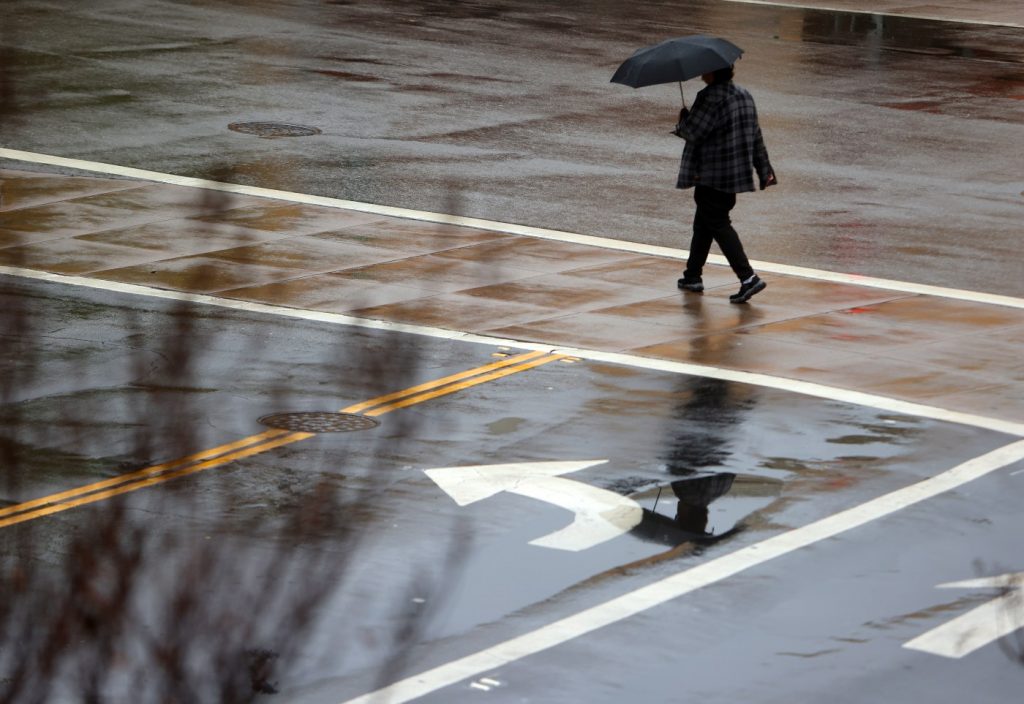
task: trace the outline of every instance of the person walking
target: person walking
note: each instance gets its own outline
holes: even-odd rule
[[[734,70],[732,66],[701,75],[706,87],[699,92],[691,109],[683,106],[674,134],[686,140],[677,185],[681,189],[694,188],[695,212],[689,255],[683,277],[678,280],[678,288],[692,292],[703,292],[702,273],[712,242],[716,242],[740,281],[740,290],[729,297],[732,303],[744,303],[768,285],[756,275],[749,262],[741,241],[731,223],[730,212],[735,206],[737,193],[755,191],[752,173],[756,171],[761,191],[777,183],[759,127],[755,103],[749,92],[733,83]]]

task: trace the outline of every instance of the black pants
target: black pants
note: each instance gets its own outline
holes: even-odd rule
[[[696,211],[693,224],[693,231],[684,278],[689,279],[700,279],[712,242],[716,242],[740,281],[744,281],[754,274],[737,233],[732,226],[729,214],[736,202],[736,194],[723,192],[704,186],[695,187],[694,197],[696,204]]]

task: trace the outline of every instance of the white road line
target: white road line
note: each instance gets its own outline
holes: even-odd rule
[[[942,22],[950,22],[962,24],[1017,28],[1024,27],[1024,24],[990,20],[983,20],[956,18],[934,14],[909,13],[886,11],[882,9],[874,10],[854,9],[842,7],[821,6],[810,4],[775,2],[768,0],[726,0],[729,2],[795,9],[818,10],[825,12],[833,12],[857,14],[877,15]]]
[[[959,412],[882,396],[787,378],[698,364],[671,361],[626,354],[575,348],[567,348],[436,328],[361,318],[341,314],[300,309],[175,291],[77,276],[70,276],[0,265],[0,274],[112,292],[160,298],[228,309],[324,323],[398,332],[415,335],[524,350],[548,351],[573,357],[649,370],[700,376],[776,389],[824,399],[864,406],[895,413],[966,425],[1017,436],[1024,437],[1024,423]]]
[[[207,180],[94,162],[9,149],[0,147],[0,158],[54,166],[188,187],[205,189],[304,204],[343,209],[427,222],[447,224],[597,247],[614,250],[684,260],[689,255],[686,250],[520,225],[332,198]],[[752,265],[760,271],[834,283],[838,283],[1024,309],[1024,299],[1007,296],[940,287],[752,260]],[[727,266],[726,258],[713,254],[708,261]]]
[[[1021,591],[1024,587],[1024,573],[1009,573],[1001,575],[941,584],[937,588],[948,589],[981,589],[1000,590],[1001,594],[987,602],[905,643],[902,647],[949,658],[959,659],[1024,627],[1024,609],[1018,608],[1022,598]]]
[[[799,528],[791,530],[694,567],[494,646],[347,701],[343,704],[367,704],[386,701],[390,704],[401,704],[483,673],[489,672],[628,618],[759,565],[836,536],[951,490],[1024,459],[1024,440],[1019,440],[917,483]]]

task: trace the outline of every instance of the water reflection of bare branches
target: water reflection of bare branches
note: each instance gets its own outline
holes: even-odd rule
[[[992,575],[1006,575],[1006,580],[1002,588],[1003,606],[998,616],[1001,626],[1005,624],[1011,627],[1024,621],[1024,572],[1014,572],[1012,568],[996,564],[986,565],[982,560],[976,560],[974,566],[976,574],[980,577],[988,577]],[[1018,628],[1011,631],[998,641],[1000,650],[1012,661],[1024,667],[1024,629]]]
[[[311,441],[301,474],[254,463],[227,467],[0,528],[0,700],[7,702],[72,701],[248,702],[285,684],[306,666],[304,645],[315,636],[327,609],[351,581],[351,570],[375,524],[387,516],[375,508],[380,492],[371,479],[379,466],[347,466],[337,449]],[[149,304],[139,309],[100,302],[68,304],[61,289],[2,283],[0,393],[4,403],[0,437],[0,489],[9,508],[60,488],[80,486],[96,476],[114,481],[122,474],[202,450],[218,435],[210,423],[211,406],[222,393],[207,376],[237,367],[234,378],[241,387],[259,382],[248,372],[265,355],[265,341],[248,330],[260,322],[248,319],[240,333],[223,312],[180,304]],[[343,389],[352,369],[364,370],[361,387],[382,393],[406,386],[419,370],[419,346],[382,341],[389,353],[383,356],[375,345],[333,345],[323,358],[296,360],[297,369],[317,373],[328,388]],[[454,536],[443,564],[425,563],[410,588],[430,596],[430,608],[407,609],[404,602],[379,638],[389,644],[385,672],[400,670],[429,616],[435,612],[464,551]],[[44,335],[75,316],[117,318],[118,337],[98,346],[82,340]],[[281,408],[299,405],[312,395],[286,372],[265,397]],[[230,195],[202,190],[194,208],[201,214],[231,207]],[[400,453],[404,438],[415,432],[416,414],[407,414],[390,437],[389,452]],[[107,379],[90,381],[89,363],[112,354],[124,363],[106,367]],[[348,624],[332,623],[339,651],[352,639]],[[198,291],[210,286],[202,272],[193,274]],[[253,472],[271,477],[269,486],[246,478]],[[230,180],[230,173],[218,172],[215,180]]]

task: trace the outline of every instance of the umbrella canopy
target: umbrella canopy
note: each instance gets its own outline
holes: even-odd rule
[[[667,40],[656,45],[638,50],[618,68],[610,81],[637,88],[645,86],[682,81],[731,66],[739,59],[743,52],[738,46],[724,39],[702,35],[693,35]]]

